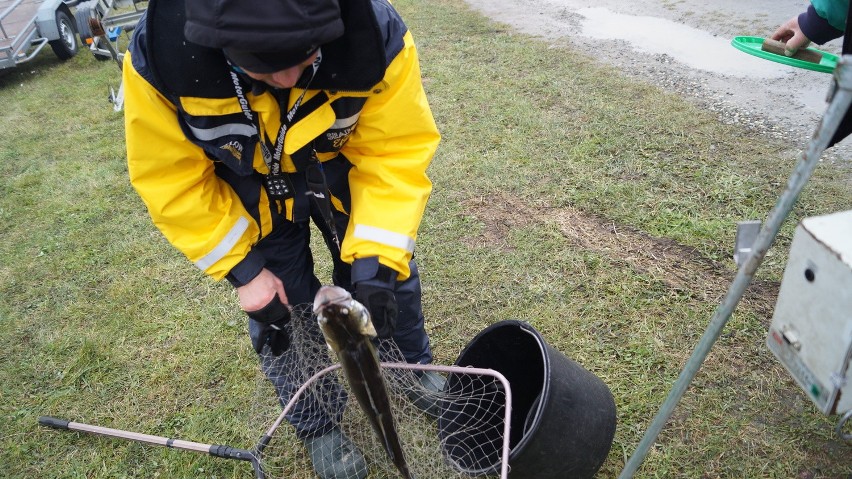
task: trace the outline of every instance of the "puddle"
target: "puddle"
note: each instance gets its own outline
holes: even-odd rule
[[[614,39],[627,41],[633,49],[654,54],[665,54],[693,68],[720,74],[750,78],[780,78],[789,73],[791,68],[749,55],[734,48],[730,43],[731,39],[714,36],[704,31],[658,17],[625,15],[613,12],[605,8],[595,7],[576,10],[586,19],[582,22],[582,35],[597,39]]]

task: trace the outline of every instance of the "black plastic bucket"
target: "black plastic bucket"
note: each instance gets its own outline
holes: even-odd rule
[[[612,445],[616,424],[615,404],[609,388],[596,376],[546,343],[538,332],[528,323],[519,321],[504,321],[490,326],[477,335],[461,353],[455,365],[497,370],[509,381],[512,395],[512,406],[510,438],[509,476],[514,479],[532,478],[545,479],[589,478],[595,475],[605,460]],[[475,476],[499,473],[499,454],[495,456],[494,448],[502,447],[503,419],[506,405],[496,401],[490,404],[457,402],[449,405],[438,420],[439,433],[448,462],[464,473]],[[446,388],[448,392],[464,391],[473,380],[472,375],[449,374]],[[485,419],[478,423],[469,419],[473,415]]]

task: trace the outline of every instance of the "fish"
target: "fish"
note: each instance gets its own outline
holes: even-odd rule
[[[413,479],[402,449],[391,407],[387,388],[381,372],[378,355],[372,341],[377,335],[368,310],[344,289],[336,286],[322,286],[314,298],[313,310],[328,346],[337,356],[344,374],[359,405],[364,412],[390,459],[404,479]]]

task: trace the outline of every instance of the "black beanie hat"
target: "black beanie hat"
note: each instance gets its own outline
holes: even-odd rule
[[[344,29],[339,0],[186,0],[186,23],[183,31],[188,41],[212,48],[223,49],[226,55],[239,66],[258,73],[270,73],[298,64],[310,57],[317,48],[342,36]]]

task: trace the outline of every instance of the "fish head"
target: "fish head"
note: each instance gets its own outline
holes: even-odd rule
[[[318,292],[313,303],[313,310],[328,345],[331,350],[337,353],[344,349],[347,343],[358,340],[365,337],[370,338],[376,337],[376,331],[371,321],[369,312],[362,304],[355,300],[349,292],[342,288],[335,286],[322,286]]]

